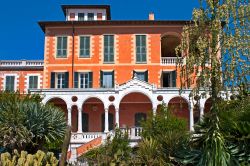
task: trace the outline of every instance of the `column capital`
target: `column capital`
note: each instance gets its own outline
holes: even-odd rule
[[[119,111],[119,108],[115,108],[115,111]]]
[[[105,112],[108,112],[109,109],[108,108],[104,108]]]

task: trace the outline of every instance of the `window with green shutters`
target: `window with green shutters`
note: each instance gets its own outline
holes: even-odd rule
[[[29,76],[29,89],[37,89],[38,87],[38,76]]]
[[[69,76],[69,72],[62,72],[54,73],[56,72],[51,72],[50,87],[52,88],[56,88],[60,89],[63,88],[68,88]]]
[[[15,91],[15,76],[6,76],[5,85],[5,90],[8,91]]]
[[[146,48],[146,35],[136,35],[136,62],[139,63],[146,63],[147,60],[146,55],[147,57]]]
[[[114,86],[114,71],[110,72],[108,72],[100,71],[100,80],[101,78],[100,83],[102,88],[113,88]]]
[[[66,58],[67,56],[67,37],[65,36],[60,36],[58,37],[57,38],[57,52],[56,57],[59,58]]]
[[[80,58],[89,58],[90,56],[90,36],[81,36],[80,39]]]
[[[86,72],[78,73],[80,72],[75,72],[74,75],[74,88],[92,88],[92,84],[93,74],[92,72]]]
[[[104,63],[113,63],[114,61],[114,35],[104,35]]]

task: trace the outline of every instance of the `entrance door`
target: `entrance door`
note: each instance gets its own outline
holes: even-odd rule
[[[109,131],[114,129],[114,117],[112,113],[110,113],[108,114],[109,126]],[[106,130],[105,129],[105,115],[106,114],[102,113],[102,131]]]

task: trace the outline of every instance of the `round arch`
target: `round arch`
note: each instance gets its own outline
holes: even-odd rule
[[[100,97],[94,96],[90,96],[87,98],[82,102],[81,111],[80,111],[82,115],[82,121],[81,123],[83,132],[103,132],[104,125],[103,121],[104,117],[103,118],[105,110],[104,112],[105,106],[104,108],[104,103]]]
[[[133,127],[140,126],[140,121],[144,119],[145,120],[149,113],[152,112],[153,103],[152,102],[151,98],[150,98],[144,93],[143,93],[136,91],[137,92],[133,91],[134,92],[126,93],[121,99],[119,105],[119,121],[120,127],[124,128],[129,127]]]
[[[128,95],[133,93],[137,93],[147,96],[147,97],[153,105],[153,102],[154,104],[152,97],[150,96],[151,95],[146,92],[142,90],[138,90],[140,89],[136,90],[132,90],[128,91],[123,94],[118,102],[118,104],[119,106],[124,97]]]
[[[181,39],[178,33],[177,33],[171,32],[173,33],[168,33],[161,35],[161,57],[176,57],[175,48],[181,43]]]
[[[176,97],[171,98],[168,103],[168,111],[169,109],[172,113],[178,117],[185,119],[188,122],[187,127],[188,127],[190,122],[189,107],[189,102],[184,97],[180,96],[176,96]]]

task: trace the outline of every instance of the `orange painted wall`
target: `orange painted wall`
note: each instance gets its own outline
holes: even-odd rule
[[[43,71],[25,70],[19,70],[21,71],[17,70],[19,71],[0,71],[0,89],[3,90],[4,90],[4,75],[7,74],[16,74],[18,76],[17,79],[17,87],[16,87],[19,92],[20,90],[20,93],[27,93],[27,85],[28,87],[26,80],[27,82],[26,77],[27,75],[36,74],[40,74],[41,81],[43,78]],[[40,87],[42,88],[42,80],[40,83]]]
[[[115,70],[115,83],[121,84],[131,79],[132,77],[133,70],[148,70],[148,75],[149,83],[154,84],[159,87],[161,86],[161,81],[160,81],[162,70],[167,71],[175,70],[176,66],[160,66],[161,54],[161,36],[168,34],[181,34],[182,26],[174,26],[132,27],[133,26],[127,27],[117,26],[111,27],[105,26],[107,27],[75,27],[74,47],[74,55],[73,53],[73,45],[72,28],[63,28],[55,27],[46,29],[45,50],[45,58],[44,56],[45,64],[44,75],[45,75],[43,83],[45,88],[50,88],[50,73],[52,72],[69,71],[69,87],[73,88],[72,79],[72,57],[74,56],[74,71],[93,71],[93,88],[100,88],[100,70]],[[135,34],[147,34],[147,63],[143,64],[135,64]],[[110,34],[115,35],[115,64],[103,64],[103,35]],[[91,58],[79,58],[79,35],[91,35]],[[61,35],[65,35],[68,36],[68,53],[67,58],[55,58],[56,52],[56,37]],[[177,74],[177,86],[180,85]]]

